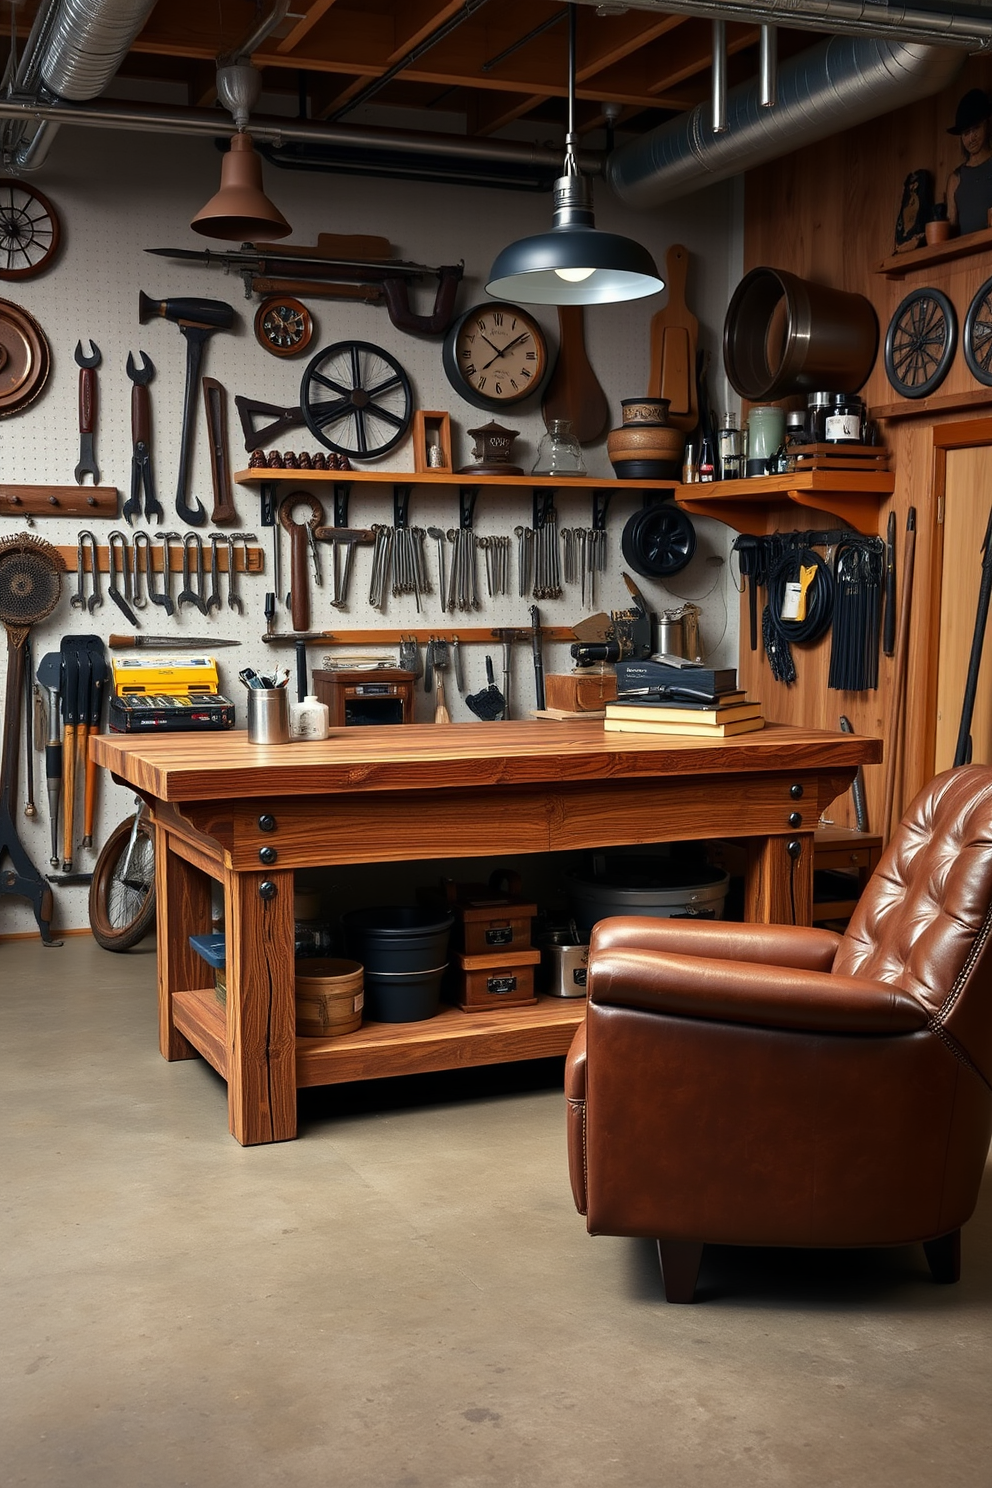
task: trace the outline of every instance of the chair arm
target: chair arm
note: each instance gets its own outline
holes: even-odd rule
[[[657,919],[635,916],[622,916],[600,921],[593,931],[590,953],[626,948],[780,966],[786,966],[826,972],[830,970],[841,936],[829,930],[800,926],[687,919]]]
[[[590,1004],[634,1008],[717,1022],[728,1022],[780,1029],[856,1035],[895,1035],[919,1031],[927,1026],[931,1013],[913,996],[897,986],[861,978],[738,961],[708,961],[692,956],[660,954],[641,950],[609,950],[590,955],[588,987]]]
[[[586,1089],[586,1027],[584,1022],[577,1030],[566,1060],[565,1073],[565,1092],[567,1100],[567,1150],[570,1179],[574,1203],[578,1212],[584,1214],[587,1208],[585,1103]]]

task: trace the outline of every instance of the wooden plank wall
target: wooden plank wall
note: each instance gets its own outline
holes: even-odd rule
[[[893,311],[911,289],[936,286],[948,294],[957,309],[960,333],[974,292],[992,273],[992,254],[985,252],[890,281],[873,270],[891,251],[905,176],[916,168],[934,171],[937,198],[942,200],[948,173],[961,159],[959,140],[947,134],[959,99],[969,87],[992,87],[992,60],[969,59],[954,85],[938,95],[748,173],[745,194],[745,271],[761,264],[789,270],[809,279],[867,295],[878,313],[882,342]],[[992,413],[992,391],[987,406],[891,422],[882,426],[894,463],[900,585],[907,509],[917,507],[916,571],[910,636],[904,769],[895,802],[895,815],[932,774],[939,590],[934,565],[940,555],[933,490],[933,426]],[[893,662],[882,656],[878,693],[844,693],[826,690],[830,637],[811,650],[795,650],[798,680],[790,689],[772,680],[761,651],[752,655],[748,647],[746,609],[741,610],[741,673],[744,685],[765,704],[768,717],[781,722],[836,729],[841,712],[848,715],[856,731],[884,736],[889,707]],[[871,408],[899,401],[885,374],[880,347],[877,363],[863,394]],[[960,345],[940,394],[973,394],[981,389],[968,371]],[[871,829],[882,830],[883,764],[866,769]],[[779,527],[839,526],[835,519],[782,518]],[[830,814],[841,825],[854,825],[849,798],[835,802]],[[880,505],[878,533],[884,536],[890,505]],[[963,563],[978,565],[979,554],[961,554]],[[962,645],[970,646],[970,625]]]

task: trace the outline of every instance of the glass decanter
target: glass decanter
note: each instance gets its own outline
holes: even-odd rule
[[[547,431],[541,440],[532,473],[543,475],[565,475],[584,476],[586,472],[580,445],[572,432],[570,420],[554,419],[549,425]]]

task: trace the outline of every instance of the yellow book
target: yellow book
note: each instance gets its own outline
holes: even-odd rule
[[[761,704],[757,702],[744,702],[726,707],[705,708],[660,704],[617,703],[606,704],[605,718],[632,722],[641,721],[668,725],[676,723],[723,724],[740,720],[760,717]]]
[[[747,718],[720,724],[697,723],[671,723],[635,721],[608,717],[604,721],[604,731],[675,737],[684,736],[721,738],[763,729],[766,720],[760,717]]]

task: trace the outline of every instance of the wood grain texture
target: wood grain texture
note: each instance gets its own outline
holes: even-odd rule
[[[749,172],[746,178],[744,271],[767,264],[819,282],[866,295],[876,308],[883,337],[895,308],[909,290],[930,285],[949,294],[962,328],[972,297],[990,273],[987,252],[955,257],[907,255],[905,280],[888,279],[873,271],[891,253],[904,180],[909,171],[925,166],[933,170],[940,198],[948,175],[961,161],[959,141],[946,133],[958,101],[969,88],[992,86],[992,59],[972,58],[949,89],[835,137],[815,151],[816,169],[806,149]],[[916,577],[909,647],[904,769],[894,811],[898,816],[933,772],[940,569],[932,562],[939,519],[933,492],[934,438],[946,423],[961,419],[957,400],[988,406],[992,392],[978,388],[959,350],[941,387],[919,407],[911,400],[899,400],[887,380],[881,354],[862,393],[872,411],[898,403],[907,416],[885,423],[885,441],[891,451],[895,484],[891,498],[880,503],[878,531],[883,532],[890,507],[897,516],[900,585],[907,507],[917,507]],[[850,693],[827,690],[830,638],[795,653],[799,681],[790,688],[773,681],[761,654],[748,651],[745,618],[740,663],[741,684],[761,698],[769,718],[805,727],[834,727],[844,712],[858,733],[884,736],[894,662],[882,656],[878,692]],[[865,771],[870,826],[881,828],[883,772],[874,764]],[[840,825],[855,825],[850,801],[836,801],[830,813]],[[775,526],[785,529],[818,525],[804,513],[798,521],[779,513]],[[970,627],[956,644],[967,653]],[[845,230],[835,233],[829,225],[842,222]]]
[[[230,1132],[244,1145],[290,1139],[296,1135],[295,1008],[295,975],[292,871],[268,869],[262,872],[229,875],[225,893],[227,1002],[227,1070]],[[272,898],[262,898],[261,884],[269,883],[276,889]]]
[[[173,853],[167,851],[164,827],[155,823],[158,1002],[160,1051],[168,1061],[195,1058],[196,1049],[176,1024],[174,1002],[175,994],[200,987],[204,978],[203,962],[189,945],[188,935],[209,932],[211,922],[209,880]]]

